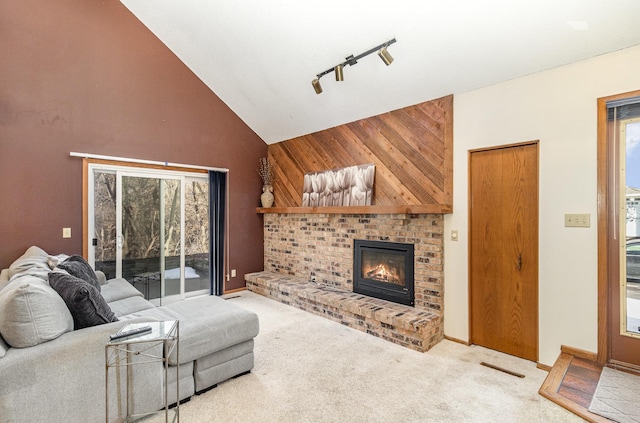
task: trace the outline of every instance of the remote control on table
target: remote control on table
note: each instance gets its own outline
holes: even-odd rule
[[[111,341],[120,339],[128,337],[135,335],[140,335],[146,333],[151,332],[152,330],[151,326],[145,326],[137,328],[136,328],[124,331],[121,331],[115,334],[110,334],[110,339]]]

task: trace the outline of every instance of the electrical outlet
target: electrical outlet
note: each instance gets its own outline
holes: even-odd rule
[[[564,227],[583,227],[587,228],[590,227],[590,213],[568,213],[564,215]]]
[[[236,277],[236,269],[232,269],[231,272],[231,277]]]
[[[63,232],[62,237],[65,238],[71,238],[71,228],[63,228]]]

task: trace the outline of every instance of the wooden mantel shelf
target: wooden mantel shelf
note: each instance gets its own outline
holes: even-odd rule
[[[285,207],[257,208],[257,213],[263,214],[266,213],[292,214],[445,214],[452,213],[452,205],[430,204],[432,205],[405,205],[383,206],[379,205],[365,206],[315,207]]]

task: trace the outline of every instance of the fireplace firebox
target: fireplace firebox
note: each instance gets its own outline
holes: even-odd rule
[[[354,244],[353,292],[406,305],[414,306],[414,245],[411,244],[369,240],[359,240],[355,239]]]

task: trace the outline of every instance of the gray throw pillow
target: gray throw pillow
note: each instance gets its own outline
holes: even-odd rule
[[[88,282],[67,273],[54,271],[49,274],[49,284],[62,298],[66,304],[73,318],[75,330],[116,321],[119,321],[102,296],[97,288]]]
[[[90,283],[91,284],[100,291],[100,284],[96,274],[89,264],[82,256],[76,255],[72,255],[65,260],[59,263],[57,267],[58,267],[66,271],[71,275]]]

